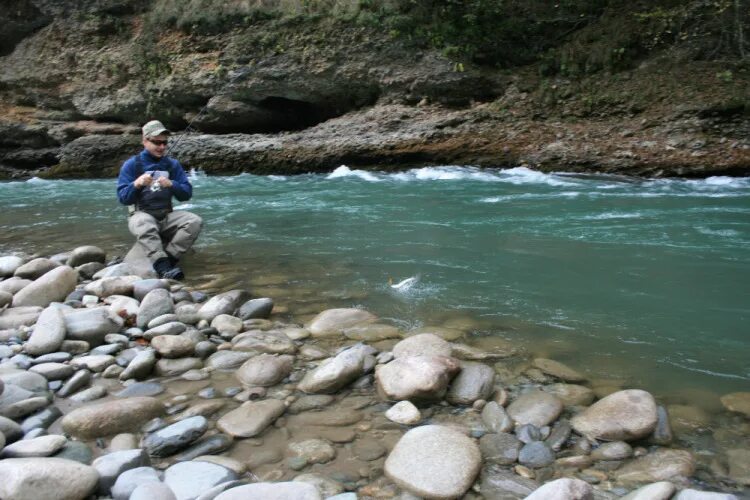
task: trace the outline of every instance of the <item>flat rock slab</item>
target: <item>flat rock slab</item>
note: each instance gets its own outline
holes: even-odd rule
[[[246,402],[238,408],[229,412],[220,418],[217,422],[217,428],[226,433],[234,437],[252,437],[259,434],[282,414],[287,409],[283,402],[273,399],[254,402]]]
[[[533,360],[533,366],[545,373],[552,376],[567,382],[580,382],[586,380],[586,377],[580,373],[564,364],[554,360],[543,358],[537,358]]]
[[[342,335],[344,330],[353,326],[364,323],[371,323],[377,320],[376,316],[364,310],[351,308],[339,308],[337,309],[330,309],[323,311],[310,321],[306,328],[310,332],[313,337],[325,337]]]
[[[78,272],[68,266],[60,266],[46,273],[16,293],[13,298],[13,307],[26,306],[34,306],[47,307],[50,303],[63,301],[68,294],[74,290],[78,279]]]
[[[3,479],[0,483],[0,498],[7,500],[37,500],[44,499],[67,500],[80,500],[89,497],[95,490],[98,478],[98,473],[94,468],[71,460],[56,458],[14,458],[0,461],[0,475]]]
[[[204,416],[195,416],[180,421],[166,427],[150,434],[143,439],[143,445],[152,456],[165,457],[173,454],[188,446],[194,441],[204,434],[208,427],[208,422]]]
[[[523,425],[530,424],[540,428],[547,425],[557,419],[563,409],[563,405],[561,401],[553,395],[541,391],[535,390],[522,395],[510,404],[507,409],[508,415],[519,425]]]
[[[728,410],[744,414],[746,417],[750,417],[750,392],[738,392],[727,394],[721,397],[721,402]]]
[[[62,425],[66,433],[81,438],[87,439],[112,435],[135,430],[151,419],[162,415],[165,411],[164,405],[157,399],[149,397],[136,397],[104,402],[83,407],[72,411],[63,418]]]
[[[423,333],[408,337],[395,345],[392,350],[394,358],[400,358],[412,356],[451,356],[452,350],[450,343],[438,336],[431,333]]]
[[[691,476],[695,470],[695,460],[691,453],[685,450],[667,449],[659,449],[654,452],[626,463],[614,473],[619,481],[634,483],[644,483],[670,480],[674,478]]]
[[[434,499],[449,499],[461,497],[472,485],[481,467],[481,454],[476,442],[463,434],[451,428],[437,425],[427,425],[410,430],[400,439],[386,460],[384,468],[386,475],[398,485],[416,495]]]
[[[646,437],[654,431],[658,420],[656,403],[652,395],[646,391],[633,389],[616,392],[602,399],[571,419],[571,423],[574,429],[581,434],[593,439],[609,441],[628,441]]]
[[[154,270],[151,262],[147,256],[145,248],[140,243],[135,243],[123,259],[123,264],[127,265],[127,272],[140,276],[143,278],[156,278],[157,276]]]

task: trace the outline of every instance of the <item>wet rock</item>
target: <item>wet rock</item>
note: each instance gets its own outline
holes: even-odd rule
[[[495,372],[491,367],[481,363],[466,361],[460,362],[461,370],[453,380],[446,394],[446,399],[449,403],[459,405],[469,405],[480,399],[485,400],[489,398],[494,390],[494,386]]]
[[[322,500],[322,497],[314,485],[303,482],[282,482],[272,483],[263,482],[239,486],[230,489],[216,496],[214,500],[245,500],[251,498],[255,498],[267,500],[286,500],[290,499],[299,500]]]
[[[54,352],[58,350],[65,339],[66,333],[65,321],[62,312],[56,307],[47,307],[40,314],[33,331],[29,339],[24,346],[24,350],[29,354],[33,356],[38,356]]]
[[[46,273],[16,293],[13,298],[13,307],[28,306],[34,306],[47,307],[50,303],[62,301],[76,286],[78,277],[78,273],[73,269],[67,266],[60,266]]]
[[[164,358],[158,360],[156,363],[154,373],[160,376],[167,377],[180,375],[190,370],[203,368],[203,364],[202,360],[195,358],[190,358],[168,359]]]
[[[481,453],[484,460],[491,463],[502,464],[512,464],[516,462],[520,451],[522,447],[522,443],[513,435],[506,433],[490,433],[481,437],[479,443]]]
[[[11,443],[23,437],[23,431],[20,425],[11,419],[6,417],[0,416],[0,433],[4,436],[6,444]]]
[[[534,491],[531,495],[527,496],[525,500],[593,500],[594,498],[592,487],[584,481],[578,479],[562,478],[547,483]]]
[[[431,425],[411,429],[400,439],[386,460],[384,468],[386,475],[398,485],[416,495],[439,499],[457,498],[463,495],[471,486],[479,471],[481,464],[481,454],[477,445],[474,441],[457,431],[447,427]]]
[[[546,374],[567,382],[580,382],[586,380],[585,376],[564,364],[550,359],[540,358],[533,359],[532,365]]]
[[[560,420],[555,423],[550,432],[549,436],[545,439],[545,443],[554,451],[559,451],[567,441],[571,434],[572,428],[570,424],[567,420]]]
[[[500,406],[497,402],[491,401],[484,406],[481,415],[482,420],[490,432],[500,433],[503,432],[508,432],[513,429],[514,425],[513,421],[502,406]]]
[[[437,356],[408,356],[410,357],[399,358],[385,365],[379,365],[376,369],[376,377],[378,392],[383,398],[393,400],[433,400],[440,399],[445,395],[448,385],[453,377],[460,369],[458,362],[452,358]]]
[[[691,434],[697,431],[705,430],[711,428],[712,424],[712,416],[707,412],[701,408],[689,405],[669,405],[668,410],[668,414],[670,422],[670,427],[678,434]]]
[[[174,306],[169,291],[161,288],[158,288],[151,291],[145,296],[141,302],[136,321],[136,325],[140,328],[145,328],[151,320],[164,314],[169,314],[173,312]]]
[[[175,315],[177,316],[177,320],[185,324],[194,325],[198,323],[201,319],[198,314],[198,306],[194,304],[184,304],[175,307]]]
[[[265,332],[257,330],[248,332],[235,336],[232,340],[233,345],[232,349],[240,351],[254,351],[259,353],[278,354],[295,354],[297,351],[297,347],[292,340],[281,333]]]
[[[189,461],[203,455],[219,453],[228,449],[232,445],[234,441],[232,437],[225,434],[217,434],[201,439],[193,444],[178,455],[173,458],[177,461]]]
[[[484,467],[481,474],[480,488],[484,497],[489,499],[498,500],[515,500],[524,498],[534,491],[540,485],[534,481],[518,475],[511,471],[503,469],[495,465],[487,467]]]
[[[75,267],[92,262],[104,263],[106,259],[106,253],[101,248],[94,246],[82,246],[74,249],[67,258],[66,264],[71,267]]]
[[[507,409],[508,414],[518,425],[531,424],[540,427],[545,426],[557,419],[563,409],[563,404],[556,396],[537,390],[535,390],[522,395],[510,404]]]
[[[594,391],[584,386],[572,384],[553,384],[545,386],[541,389],[552,394],[559,398],[566,407],[577,406],[588,406],[594,401],[595,397]]]
[[[530,424],[526,424],[516,428],[515,433],[518,439],[525,444],[532,443],[530,442],[538,441],[542,439],[540,430],[535,426]]]
[[[92,262],[84,264],[75,267],[76,271],[78,272],[82,279],[87,280],[91,280],[95,274],[105,268],[104,264],[96,262]]]
[[[43,275],[59,266],[60,264],[48,258],[36,258],[18,267],[14,273],[14,276],[23,279],[35,280]]]
[[[222,370],[227,370],[234,369],[240,366],[245,362],[256,354],[252,352],[244,352],[238,351],[222,350],[210,355],[205,362],[206,367]]]
[[[165,386],[158,382],[136,382],[128,385],[120,391],[114,394],[115,397],[121,398],[155,396],[164,392]]]
[[[730,411],[741,413],[747,417],[750,417],[750,392],[736,392],[734,393],[726,394],[720,398],[724,407]]]
[[[234,290],[214,296],[202,305],[198,312],[199,318],[211,322],[217,316],[221,314],[232,314],[243,301],[247,299],[247,293],[242,290]]]
[[[160,483],[159,473],[154,468],[147,466],[130,468],[126,470],[119,475],[111,489],[111,495],[114,500],[129,500],[131,494],[136,488],[147,483]]]
[[[384,413],[385,417],[394,422],[406,425],[415,425],[421,421],[422,416],[419,410],[410,401],[400,401],[394,405]]]
[[[247,360],[235,373],[238,380],[246,387],[269,387],[278,384],[291,373],[293,367],[294,357],[286,355],[278,356],[262,354]]]
[[[146,467],[151,465],[151,461],[148,455],[144,449],[126,449],[128,450],[117,451],[104,455],[93,461],[92,466],[99,473],[98,488],[99,495],[108,495],[119,475],[128,470],[140,467]]]
[[[145,437],[143,441],[143,445],[152,456],[164,457],[172,455],[188,446],[204,434],[208,427],[208,422],[204,416],[195,416],[180,421],[157,431]]]
[[[11,277],[20,266],[23,265],[24,261],[21,257],[15,256],[2,256],[0,259],[0,278],[6,278]]]
[[[629,458],[633,455],[632,447],[624,441],[617,441],[615,442],[605,443],[592,451],[591,456],[592,460],[623,460]]]
[[[79,499],[88,498],[96,488],[98,475],[94,468],[74,461],[51,457],[53,458],[22,458],[8,459],[0,461],[0,475],[3,479],[0,483],[0,498],[11,500],[20,499]]]
[[[691,476],[695,470],[695,461],[691,453],[683,450],[669,449],[658,449],[652,453],[628,462],[615,472],[616,479],[624,482],[641,483],[671,480],[675,478]]]
[[[149,397],[137,397],[103,402],[75,409],[64,417],[62,423],[63,429],[70,435],[86,439],[112,435],[136,429],[151,419],[164,414],[164,406],[159,400]]]
[[[334,397],[329,395],[310,395],[306,396],[302,396],[291,404],[288,410],[290,414],[295,414],[312,410],[319,410],[329,405],[336,400]]]
[[[137,353],[127,366],[123,372],[119,375],[119,379],[124,381],[129,379],[142,380],[150,376],[155,366],[157,361],[155,352],[151,349],[146,349]]]
[[[97,346],[102,344],[106,335],[112,333],[116,333],[121,329],[124,324],[124,319],[111,313],[109,308],[94,308],[77,310],[64,314],[65,326],[67,333],[67,339],[72,340],[81,340],[87,342],[92,346]]]
[[[62,412],[55,406],[49,406],[41,411],[26,418],[21,424],[22,431],[26,434],[24,437],[29,437],[28,433],[35,429],[48,429],[56,420],[62,416]]]
[[[544,467],[553,463],[555,459],[554,453],[544,442],[536,441],[527,444],[522,447],[519,453],[518,459],[519,463],[528,467],[535,468]]]
[[[93,459],[93,454],[88,445],[79,441],[67,441],[65,445],[53,456],[57,458],[66,459],[75,461],[85,465],[90,465]]]
[[[136,301],[142,301],[149,292],[158,289],[162,289],[169,290],[169,284],[167,280],[161,279],[141,279],[133,283],[133,288],[132,295]]]
[[[294,482],[304,482],[313,485],[323,497],[329,500],[333,496],[344,492],[345,488],[343,484],[339,482],[319,474],[300,474],[293,479]]]
[[[177,500],[194,500],[203,492],[224,482],[236,480],[237,478],[236,474],[227,468],[212,463],[204,462],[181,462],[168,467],[164,474],[164,483],[171,488],[174,493]]]
[[[670,499],[675,490],[675,486],[671,483],[667,481],[663,481],[644,486],[622,497],[621,500],[666,500]]]
[[[456,328],[433,326],[425,326],[410,331],[406,334],[409,337],[421,334],[430,334],[435,335],[447,341],[454,341],[459,339],[467,333],[464,330]]]
[[[336,451],[328,442],[318,439],[311,439],[303,441],[290,443],[288,446],[289,451],[295,456],[303,460],[307,464],[326,463],[334,459],[336,455]]]
[[[279,417],[283,414],[286,408],[283,402],[272,399],[255,402],[246,402],[236,409],[227,413],[217,421],[217,428],[226,433],[234,437],[252,437],[259,434]]]
[[[67,443],[67,439],[63,436],[59,435],[48,435],[30,439],[24,439],[8,445],[4,448],[0,454],[0,458],[19,458],[46,457],[54,454],[59,450]]]
[[[175,335],[160,335],[152,339],[151,345],[157,353],[166,358],[179,358],[185,356],[189,356],[193,354],[195,349],[195,343],[187,337]]]
[[[412,356],[441,356],[450,357],[452,350],[451,345],[440,337],[430,333],[424,333],[408,337],[395,345],[392,351],[395,358],[402,358]]]
[[[366,311],[359,309],[329,309],[320,313],[314,318],[310,322],[306,327],[313,337],[326,337],[342,335],[344,330],[353,326],[364,323],[371,323],[376,321],[377,317]]]
[[[401,338],[401,333],[398,328],[391,325],[372,323],[366,323],[347,328],[343,330],[344,336],[350,339],[365,342],[375,342],[388,339]]]
[[[334,357],[325,361],[318,367],[308,372],[298,385],[299,390],[309,393],[329,393],[334,392],[352,382],[364,373],[364,368],[367,354],[361,349],[353,348],[343,351]]]
[[[645,391],[639,390],[624,390],[612,394],[599,401],[571,419],[571,423],[574,429],[581,434],[593,439],[612,441],[619,440],[627,441],[642,438],[652,433],[657,423],[657,413],[656,404],[652,395]]]

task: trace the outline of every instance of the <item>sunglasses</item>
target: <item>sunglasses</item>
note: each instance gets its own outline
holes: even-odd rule
[[[160,140],[150,139],[149,137],[148,141],[157,146],[165,146],[168,144],[168,140]]]

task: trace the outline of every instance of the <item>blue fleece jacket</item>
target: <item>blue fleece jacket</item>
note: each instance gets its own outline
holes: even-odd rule
[[[142,170],[137,167],[136,156],[132,157],[123,163],[118,178],[117,193],[119,201],[124,205],[136,205],[142,207],[147,204],[151,208],[165,208],[171,205],[171,197],[173,196],[179,201],[188,201],[192,196],[192,187],[181,164],[175,159],[167,157],[157,158],[144,149],[139,155],[141,162]],[[166,171],[170,173],[170,179],[173,184],[171,188],[165,189],[157,195],[152,194],[148,187],[136,188],[133,183],[142,173],[151,171]]]

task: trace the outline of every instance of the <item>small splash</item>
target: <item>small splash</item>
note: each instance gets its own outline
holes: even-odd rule
[[[397,283],[394,283],[393,279],[389,279],[389,285],[394,291],[399,292],[405,292],[409,290],[417,284],[420,280],[420,275],[416,275],[402,280]]]
[[[639,212],[626,213],[622,212],[605,212],[603,213],[594,215],[586,216],[581,219],[586,220],[600,220],[623,219],[639,219],[643,217],[643,214]]]
[[[326,177],[326,179],[333,179],[351,177],[355,177],[370,182],[378,182],[382,180],[372,173],[361,170],[352,170],[348,167],[342,164]]]
[[[26,181],[26,183],[33,184],[40,184],[52,182],[38,177],[32,177]]]
[[[699,226],[695,228],[697,232],[705,235],[712,236],[717,236],[729,238],[739,236],[740,233],[738,231],[730,229],[717,230]]]

